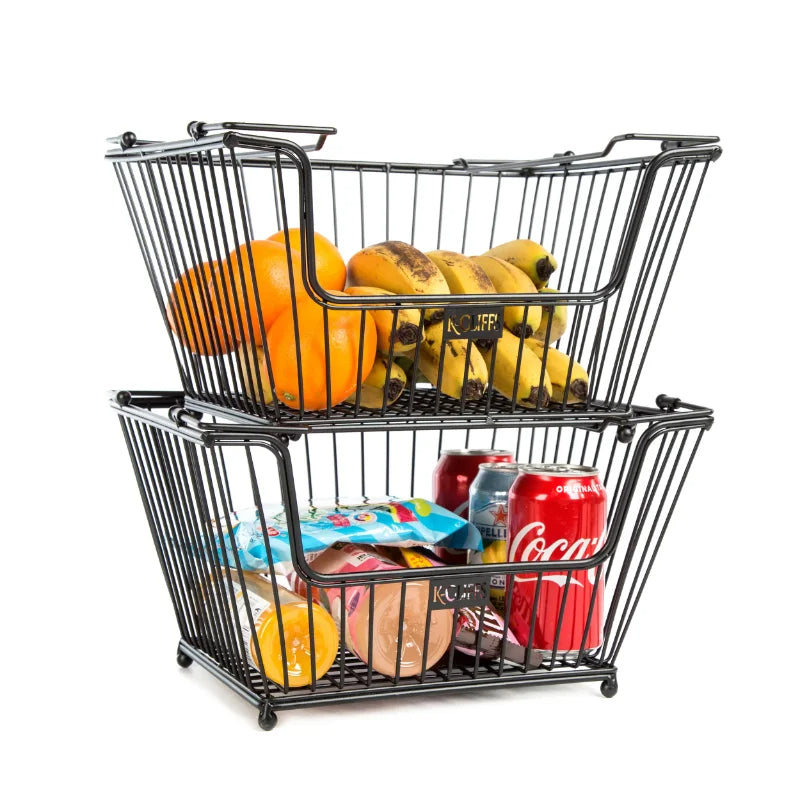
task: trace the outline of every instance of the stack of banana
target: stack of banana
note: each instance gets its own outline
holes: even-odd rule
[[[586,370],[568,355],[551,346],[565,334],[568,322],[568,306],[524,305],[504,308],[504,329],[500,340],[478,340],[468,349],[466,340],[443,341],[443,308],[423,311],[402,307],[397,311],[380,310],[372,312],[377,327],[379,356],[361,388],[360,403],[365,408],[381,408],[393,404],[415,375],[411,374],[415,360],[423,377],[445,394],[458,400],[475,401],[484,394],[493,364],[492,384],[501,394],[521,407],[536,408],[552,403],[581,403],[587,400],[589,380]],[[494,247],[482,255],[469,257],[455,252],[440,250],[424,253],[401,241],[389,241],[367,247],[354,255],[348,263],[348,295],[365,296],[521,293],[556,292],[545,285],[557,267],[556,259],[540,245],[530,240],[516,240]],[[356,402],[355,393],[348,401]]]

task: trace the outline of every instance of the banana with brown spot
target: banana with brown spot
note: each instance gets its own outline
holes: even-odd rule
[[[541,361],[534,351],[522,343],[531,340],[522,340],[506,329],[501,338],[495,341],[492,349],[482,352],[487,367],[487,371],[491,371],[492,353],[496,349],[494,369],[492,377],[493,386],[505,397],[526,408],[545,408],[549,403],[553,390],[548,374],[543,370]],[[516,381],[516,392],[513,390]]]
[[[489,277],[479,264],[467,256],[453,251],[436,250],[425,253],[439,269],[447,282],[450,292],[454,294],[495,294],[495,288]]]
[[[401,307],[394,311],[382,309],[369,310],[376,324],[378,352],[387,355],[391,352],[394,355],[413,351],[422,334],[420,311],[405,307]],[[352,286],[344,290],[346,294],[353,296],[385,296],[389,304],[394,293],[382,288],[367,286]]]
[[[495,289],[489,277],[480,266],[470,258],[454,251],[438,250],[425,253],[437,266],[445,278],[452,294],[471,294],[488,295],[495,294]],[[491,345],[491,340],[477,339],[473,344],[483,350]]]
[[[566,404],[585,403],[588,397],[589,379],[587,371],[576,361],[567,354],[549,346],[545,362],[545,367],[552,385],[552,403],[564,403],[566,385],[569,377],[569,391],[567,395]],[[544,343],[534,339],[526,340],[526,344],[540,359],[544,359]]]
[[[378,287],[397,294],[418,295],[451,294],[446,280],[436,265],[422,252],[410,245],[399,241],[386,241],[363,249],[351,257],[347,266],[348,286],[363,286]],[[443,308],[426,310],[424,316],[425,321],[434,322],[443,318]]]
[[[531,240],[525,239],[518,239],[493,247],[483,255],[495,256],[504,260],[525,272],[539,289],[546,285],[551,276],[558,266],[556,259],[541,245]]]
[[[472,260],[480,266],[490,279],[497,293],[522,294],[534,295],[538,292],[536,286],[526,273],[502,259],[495,256],[472,256]],[[541,306],[532,305],[528,306],[512,306],[504,308],[504,324],[514,335],[526,338],[531,337],[540,325],[542,313]]]
[[[372,369],[362,383],[359,401],[361,407],[372,409],[382,409],[385,397],[387,407],[397,401],[406,386],[407,380],[405,372],[396,363],[389,363],[387,359],[379,357],[375,361]],[[346,401],[355,405],[358,393],[354,392]]]
[[[474,401],[480,398],[484,393],[488,378],[486,365],[477,347],[473,346],[469,348],[469,362],[467,362],[467,343],[462,339],[442,341],[443,323],[437,322],[426,326],[419,353],[419,369],[431,384],[445,394],[458,400]],[[437,387],[440,361],[442,361],[441,385]]]

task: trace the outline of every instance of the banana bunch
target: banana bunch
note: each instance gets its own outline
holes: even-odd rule
[[[370,312],[376,323],[379,357],[362,384],[360,402],[365,408],[377,408],[394,403],[410,381],[422,376],[441,392],[458,400],[476,401],[485,393],[491,364],[494,360],[492,383],[501,395],[525,408],[542,408],[552,403],[583,403],[588,397],[589,378],[584,367],[551,345],[564,336],[568,326],[568,306],[522,304],[504,308],[504,331],[498,340],[475,340],[469,348],[466,340],[443,341],[443,309],[429,309],[424,312],[408,307]],[[558,266],[556,259],[537,242],[521,239],[495,246],[482,255],[469,257],[453,251],[435,250],[425,253],[400,241],[387,241],[362,249],[348,261],[348,295],[357,296],[452,294],[491,295],[496,293],[530,295],[558,292],[546,285]],[[505,561],[505,542],[497,542],[498,561]],[[411,373],[416,359],[417,374]]]
[[[487,367],[477,347],[469,347],[469,360],[467,360],[468,350],[467,343],[460,339],[443,342],[443,323],[439,321],[427,325],[420,345],[418,365],[419,369],[428,381],[443,393],[458,400],[475,401],[483,395],[488,379]],[[439,384],[439,376],[441,362],[441,383]]]
[[[360,250],[349,261],[347,267],[347,281],[349,287],[376,287],[397,294],[451,294],[446,280],[436,265],[422,252],[410,245],[399,241],[386,241]],[[444,315],[443,309],[427,309],[424,316],[426,322],[435,322],[442,319]]]
[[[375,361],[371,370],[362,383],[359,401],[361,407],[372,409],[382,409],[385,397],[387,407],[392,405],[399,398],[406,386],[407,380],[405,371],[397,364],[379,356]],[[354,392],[346,401],[355,404],[358,392]]]
[[[525,239],[518,239],[497,246],[490,249],[484,255],[497,257],[511,264],[526,273],[531,279],[538,289],[545,286],[558,265],[556,259],[543,247],[538,243]]]
[[[547,348],[546,359],[544,342],[534,339],[525,340],[526,347],[538,356],[540,362],[545,359],[545,367],[552,389],[551,395],[553,403],[564,403],[566,397],[566,404],[584,403],[588,396],[589,378],[585,369],[576,361],[566,354],[552,347]],[[569,387],[567,391],[567,382],[569,378]]]
[[[494,358],[493,386],[505,397],[523,407],[536,408],[538,404],[541,409],[548,406],[553,390],[548,374],[543,368],[542,361],[531,347],[526,347],[524,343],[533,340],[522,340],[506,329],[502,334],[501,338],[491,343],[494,347],[482,352],[488,371]]]

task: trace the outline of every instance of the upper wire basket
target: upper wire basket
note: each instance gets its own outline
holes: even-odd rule
[[[721,153],[717,137],[630,134],[614,137],[602,151],[581,156],[569,152],[536,161],[459,160],[440,165],[324,160],[306,153],[320,148],[333,128],[225,123],[190,123],[190,139],[173,142],[140,141],[131,132],[118,137],[107,158],[113,163],[174,353],[189,408],[261,420],[271,426],[306,430],[368,425],[518,424],[531,415],[613,417],[630,410],[655,327],[709,166]],[[320,241],[315,232],[333,241],[346,262],[356,251],[382,242],[403,243],[423,251],[451,251],[473,256],[509,240],[534,239],[559,263],[544,292],[445,293],[342,294],[320,279]],[[271,234],[282,247],[288,307],[281,336],[274,332],[276,295],[262,279],[259,249]],[[488,309],[522,322],[508,344],[445,333],[448,320],[478,319]],[[616,158],[616,146],[633,140],[652,144],[657,153]],[[273,136],[277,133],[316,137],[309,146]],[[410,319],[419,329],[405,339],[399,334]],[[526,346],[538,324],[539,350]],[[436,342],[437,321],[444,319]]]

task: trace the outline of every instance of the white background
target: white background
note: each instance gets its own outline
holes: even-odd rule
[[[3,692],[7,796],[139,797],[143,795],[316,797],[404,795],[421,797],[591,794],[598,797],[789,796],[797,712],[797,317],[797,47],[782,3],[762,2],[740,12],[734,3],[476,4],[303,4],[149,3],[41,3],[4,20],[0,55],[4,84],[2,160],[4,465]],[[630,131],[720,134],[725,152],[707,180],[640,387],[643,402],[663,391],[715,407],[718,421],[702,447],[620,662],[620,694],[606,701],[595,684],[377,702],[284,712],[274,733],[260,732],[252,709],[196,666],[184,672],[175,663],[176,630],[119,429],[105,399],[108,388],[177,388],[177,376],[113,172],[103,160],[104,138],[131,128],[144,138],[180,138],[189,119],[335,124],[341,132],[325,146],[329,156],[443,162],[462,156],[533,157],[598,149],[613,135]]]

